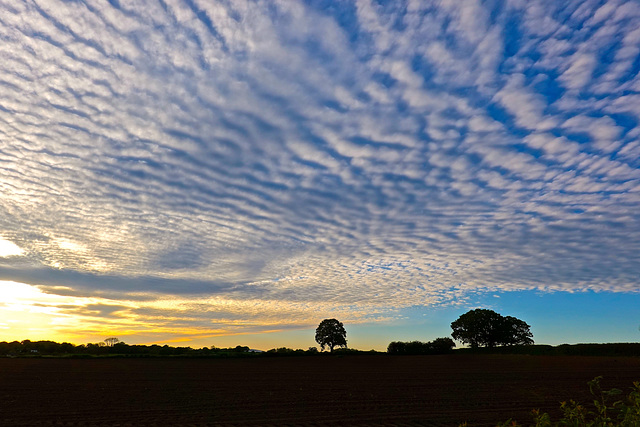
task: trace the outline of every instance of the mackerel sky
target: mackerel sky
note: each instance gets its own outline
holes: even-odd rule
[[[616,294],[637,302],[640,281],[640,3],[633,1],[376,1],[112,0],[106,1],[0,0],[0,282],[6,296],[0,305],[0,333],[16,330],[42,338],[47,332],[75,342],[116,333],[123,341],[206,340],[229,335],[312,329],[325,317],[335,317],[350,325],[410,325],[409,309],[427,313],[454,307],[458,314],[479,305],[484,295],[594,295],[594,304]],[[639,310],[629,336],[638,335]],[[542,304],[532,316],[544,316]]]

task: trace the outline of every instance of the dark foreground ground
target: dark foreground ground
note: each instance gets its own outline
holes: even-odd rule
[[[228,359],[0,359],[0,426],[50,425],[75,426],[254,425],[396,425],[456,426],[467,420],[470,426],[489,426],[510,418],[529,423],[533,407],[557,415],[560,401],[573,398],[586,403],[590,401],[586,382],[599,375],[604,375],[603,388],[618,387],[627,392],[633,381],[640,381],[640,358],[610,357],[487,355],[411,356],[364,355],[339,357],[293,357]]]

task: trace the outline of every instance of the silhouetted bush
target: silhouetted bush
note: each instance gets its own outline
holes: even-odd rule
[[[593,405],[583,405],[573,400],[561,402],[560,408],[562,412],[562,418],[557,422],[553,422],[549,414],[543,413],[536,409],[532,411],[534,426],[539,427],[572,426],[615,427],[635,427],[640,426],[640,382],[634,382],[630,393],[624,397],[621,389],[602,390],[600,383],[601,377],[597,377],[587,383],[593,398]],[[497,423],[498,427],[521,427],[524,426],[510,419],[503,423]],[[467,427],[466,422],[459,427]]]
[[[281,348],[277,348],[271,349],[265,352],[266,355],[284,355],[289,356],[299,354],[297,349],[296,351],[290,348],[282,347]],[[301,352],[304,354],[304,350],[299,350]]]
[[[387,354],[402,355],[424,355],[447,354],[452,352],[455,344],[451,338],[444,337],[446,338],[437,338],[436,340],[429,342],[414,341],[410,342],[391,342],[387,349]]]

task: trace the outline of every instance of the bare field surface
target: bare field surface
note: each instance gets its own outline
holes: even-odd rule
[[[338,357],[288,357],[233,359],[9,359],[0,359],[0,426],[138,426],[277,425],[321,426],[326,425],[455,426],[467,420],[471,426],[490,426],[510,418],[529,423],[531,409],[539,408],[554,415],[558,414],[559,402],[573,398],[586,403],[590,401],[586,382],[599,375],[604,375],[603,388],[619,387],[626,392],[634,381],[640,380],[640,358],[610,357],[483,355],[408,356],[365,355]]]

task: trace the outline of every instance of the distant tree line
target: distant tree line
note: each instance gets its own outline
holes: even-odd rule
[[[455,346],[454,342],[451,338],[446,337],[442,338],[438,338],[433,341],[427,342],[414,341],[410,342],[392,342],[388,345],[387,352],[388,354],[401,355],[431,355],[452,353]]]
[[[285,347],[274,348],[260,354],[267,357],[270,356],[313,356],[323,354],[315,347],[310,347],[306,350],[300,349],[293,349]],[[364,351],[360,350],[343,347],[343,348],[335,348],[331,354],[338,355],[373,354],[384,354],[375,350]]]
[[[24,341],[0,342],[0,355],[5,356],[13,356],[35,354],[45,354],[49,355],[66,354],[71,354],[75,353],[79,346],[74,345],[66,342],[62,343],[59,343],[51,341],[38,341],[22,340]]]
[[[167,345],[129,345],[115,338],[109,338],[103,342],[75,345],[67,342],[59,343],[52,341],[32,341],[28,340],[8,342],[0,342],[0,356],[59,356],[63,355],[76,356],[111,356],[115,355],[136,356],[227,356],[250,355],[256,354],[246,346],[239,346],[227,348],[218,348],[214,346],[198,348],[184,347],[174,347]]]
[[[452,337],[471,347],[454,350],[460,352],[516,354],[640,356],[640,343],[586,344],[552,346],[546,345],[534,345],[533,336],[527,323],[514,317],[501,315],[491,310],[483,309],[475,309],[463,314],[455,321],[451,323]],[[245,357],[261,355],[268,356],[287,356],[316,355],[321,354],[316,347],[310,347],[306,350],[283,347],[271,349],[265,352],[253,350],[246,346],[219,348],[214,346],[201,348],[161,346],[156,344],[150,345],[129,345],[112,336],[99,343],[76,345],[67,342],[59,343],[52,341],[25,341],[0,342],[0,357],[75,356],[79,357],[90,356],[169,357],[173,356],[190,357]],[[331,353],[348,354],[379,353],[374,350],[366,352],[347,348],[346,331],[343,324],[336,319],[324,319],[315,331],[315,339],[323,350],[327,347]],[[449,336],[426,342],[417,341],[403,342],[395,341],[388,344],[387,353],[393,355],[431,355],[452,353],[455,346],[454,342]]]
[[[214,357],[218,358],[235,357],[303,356],[319,355],[320,351],[315,347],[310,347],[306,350],[283,347],[271,349],[267,351],[252,350],[247,346],[239,346],[224,348],[219,348],[214,346],[198,348],[186,347],[175,347],[167,345],[130,345],[115,338],[109,338],[102,342],[76,345],[67,342],[61,343],[46,340],[40,341],[32,341],[28,340],[8,342],[0,342],[0,357],[40,357],[44,356],[63,357]],[[378,353],[373,350],[365,352],[353,349],[342,348],[333,350],[333,353],[343,355],[351,354]]]
[[[174,347],[166,345],[131,345],[121,342],[110,347],[103,342],[78,345],[48,341],[26,341],[0,342],[0,357],[154,357],[209,357],[214,358],[247,357],[312,356],[321,354],[316,347],[311,347],[306,350],[281,347],[262,352],[254,352],[247,346],[239,346],[226,348],[208,347],[199,348],[183,347]],[[425,343],[420,341],[404,342],[392,342],[387,349],[387,354],[393,355],[465,353],[484,354],[570,355],[593,356],[640,356],[640,343],[574,344],[564,344],[556,346],[544,345],[511,346],[454,349],[443,344],[451,338],[444,338]],[[365,351],[347,348],[334,349],[333,355],[382,354],[373,350]],[[443,346],[432,346],[439,341]]]

